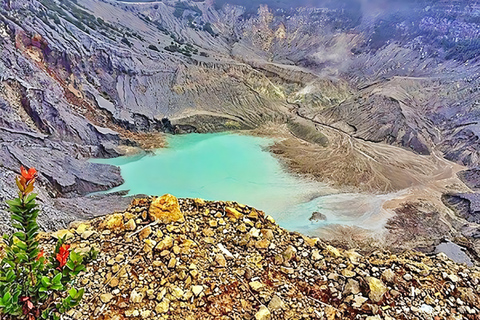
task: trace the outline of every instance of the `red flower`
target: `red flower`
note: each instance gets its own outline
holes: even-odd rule
[[[32,167],[28,171],[22,166],[21,165],[20,172],[21,170],[21,175],[17,177],[16,182],[19,189],[23,194],[23,195],[27,195],[29,193],[33,191],[34,184],[37,173],[36,169]]]
[[[63,268],[67,262],[69,255],[70,252],[69,251],[70,245],[64,244],[60,247],[58,254],[57,252],[56,258],[59,263],[59,268]]]
[[[21,169],[20,167],[22,177],[28,182],[36,177],[37,173],[36,169],[33,167],[29,168],[28,171],[22,166],[21,165]]]
[[[42,249],[38,254],[36,260],[37,262],[40,258],[44,257],[44,250]]]

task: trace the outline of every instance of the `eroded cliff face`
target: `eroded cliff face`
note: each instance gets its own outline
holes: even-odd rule
[[[352,8],[326,6],[317,8],[277,9],[263,5],[253,12],[231,4],[220,6],[211,1],[166,1],[150,3],[91,0],[82,1],[21,0],[2,2],[0,13],[0,130],[2,183],[11,180],[20,164],[37,167],[43,187],[41,197],[51,212],[48,221],[71,220],[76,216],[100,214],[79,204],[87,193],[107,189],[123,182],[117,168],[86,162],[87,158],[116,156],[131,148],[160,146],[162,132],[207,132],[228,130],[276,128],[288,140],[276,146],[275,152],[284,155],[298,165],[299,144],[316,165],[301,171],[342,187],[369,192],[386,192],[409,188],[434,188],[435,210],[448,212],[439,199],[442,192],[468,192],[454,176],[459,169],[453,164],[439,159],[443,157],[463,165],[476,166],[479,158],[478,137],[479,65],[476,54],[479,32],[475,4],[420,3],[388,13],[380,11],[374,16],[360,10],[358,17]],[[0,199],[10,198],[12,191],[5,183]],[[336,165],[327,172],[328,159],[336,159]],[[56,228],[56,222],[45,223],[43,227]]]

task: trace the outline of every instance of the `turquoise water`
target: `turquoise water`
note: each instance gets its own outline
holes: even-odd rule
[[[280,225],[291,230],[299,231],[309,234],[316,234],[319,227],[334,223],[359,226],[365,228],[382,225],[384,216],[381,212],[381,206],[386,196],[378,196],[355,194],[341,194],[325,185],[287,172],[281,163],[265,149],[275,141],[271,139],[226,133],[198,134],[168,136],[168,148],[158,149],[151,155],[126,156],[112,159],[99,159],[93,161],[119,166],[125,183],[109,192],[129,190],[129,194],[161,195],[169,193],[179,197],[203,198],[209,200],[237,201],[264,211],[275,218]],[[313,223],[308,220],[314,211],[323,212],[327,217],[327,221]]]

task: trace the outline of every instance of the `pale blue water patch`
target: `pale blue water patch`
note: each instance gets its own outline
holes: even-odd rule
[[[130,195],[136,194],[159,195],[169,193],[179,197],[201,198],[209,200],[238,201],[264,211],[275,218],[280,225],[288,229],[316,235],[318,227],[334,223],[357,225],[361,227],[382,226],[385,220],[380,208],[384,201],[388,200],[388,195],[378,196],[355,194],[339,194],[325,184],[309,180],[287,172],[277,159],[265,149],[275,140],[257,137],[225,133],[216,134],[197,134],[168,136],[168,148],[158,149],[151,155],[128,156],[111,159],[97,159],[92,161],[119,166],[125,183],[109,192],[128,190]],[[327,221],[313,223],[308,220],[314,211],[323,212],[327,217]]]
[[[439,244],[435,249],[435,253],[444,252],[449,258],[458,263],[464,263],[468,266],[472,266],[474,265],[472,260],[466,253],[466,248],[464,248],[448,240],[445,240],[445,241]]]

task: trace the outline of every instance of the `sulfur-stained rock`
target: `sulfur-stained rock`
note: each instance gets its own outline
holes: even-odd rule
[[[302,238],[304,239],[305,243],[311,247],[313,247],[319,242],[319,238],[314,238],[306,237],[306,236]]]
[[[255,242],[255,247],[258,249],[265,249],[269,247],[270,243],[270,241],[266,239],[262,239]]]
[[[355,276],[356,274],[355,272],[347,269],[343,269],[341,272],[341,274],[347,278],[351,278]]]
[[[88,229],[90,228],[90,225],[85,223],[80,223],[77,228],[76,231],[76,233],[80,235]]]
[[[336,248],[330,245],[328,245],[327,244],[326,249],[327,254],[335,258],[337,258],[341,256],[341,255],[340,251]]]
[[[121,214],[112,214],[105,223],[105,228],[109,230],[121,230],[124,228],[123,215]]]
[[[359,294],[355,296],[353,300],[354,300],[354,303],[351,305],[355,308],[361,308],[364,303],[369,299],[365,297],[364,297],[360,294]]]
[[[260,291],[261,289],[265,287],[266,286],[262,283],[258,281],[253,281],[249,283],[250,288],[255,291]]]
[[[155,247],[156,243],[156,241],[149,239],[145,239],[144,242],[144,252],[147,253],[152,252],[154,247]]]
[[[84,240],[86,240],[92,236],[97,234],[97,232],[90,230],[88,230],[86,231],[81,234],[81,238]]]
[[[136,224],[134,220],[135,219],[129,219],[125,225],[124,224],[125,230],[130,231],[134,231],[136,228]]]
[[[155,310],[158,313],[163,314],[168,312],[169,310],[170,301],[168,299],[164,299],[163,301],[156,305]]]
[[[184,298],[184,294],[185,294],[183,290],[177,286],[172,286],[170,290],[170,294],[177,299],[180,300]]]
[[[185,220],[183,214],[180,209],[179,203],[177,198],[170,194],[166,194],[162,196],[153,200],[150,206],[149,211],[149,215],[152,220],[156,220],[162,223],[180,222]]]
[[[65,238],[65,240],[68,240],[74,237],[74,234],[69,230],[60,230],[52,234],[52,237],[57,238],[55,239]]]
[[[113,295],[110,293],[104,293],[106,294],[101,294],[100,296],[100,300],[104,303],[108,303],[113,299]]]
[[[176,268],[175,267],[177,264],[177,259],[173,257],[172,257],[169,262],[167,267],[170,269]]]
[[[173,238],[172,238],[169,236],[165,236],[165,238],[156,245],[155,250],[160,251],[168,250],[168,249],[172,248],[174,243]]]
[[[147,227],[140,231],[139,235],[139,239],[142,240],[147,238],[152,232],[152,230],[150,226]]]
[[[385,293],[388,290],[381,280],[374,277],[367,277],[366,279],[370,289],[369,297],[372,301],[376,303],[381,301]]]
[[[138,303],[142,302],[143,299],[145,295],[143,292],[137,292],[135,288],[131,293],[130,296],[130,301],[133,303]]]
[[[255,315],[255,319],[258,320],[270,320],[271,318],[271,314],[268,308],[263,305],[261,305],[259,310]]]
[[[358,261],[361,257],[361,255],[355,251],[353,250],[349,250],[344,252],[345,256],[349,259],[352,264],[358,264]]]
[[[228,217],[232,219],[237,220],[244,216],[243,215],[243,214],[239,212],[235,209],[230,207],[225,207],[225,211],[227,216]]]
[[[268,305],[268,309],[273,311],[285,308],[285,304],[279,296],[275,295],[274,295],[272,299],[270,301]]]
[[[194,201],[197,206],[204,206],[205,204],[205,200],[204,200],[200,198],[195,198]]]
[[[226,260],[223,254],[219,253],[215,256],[215,261],[217,266],[220,267],[225,267],[226,265]]]
[[[194,285],[196,286],[192,286],[191,291],[192,289],[192,293],[196,296],[198,296],[203,290],[203,286],[199,285]]]

